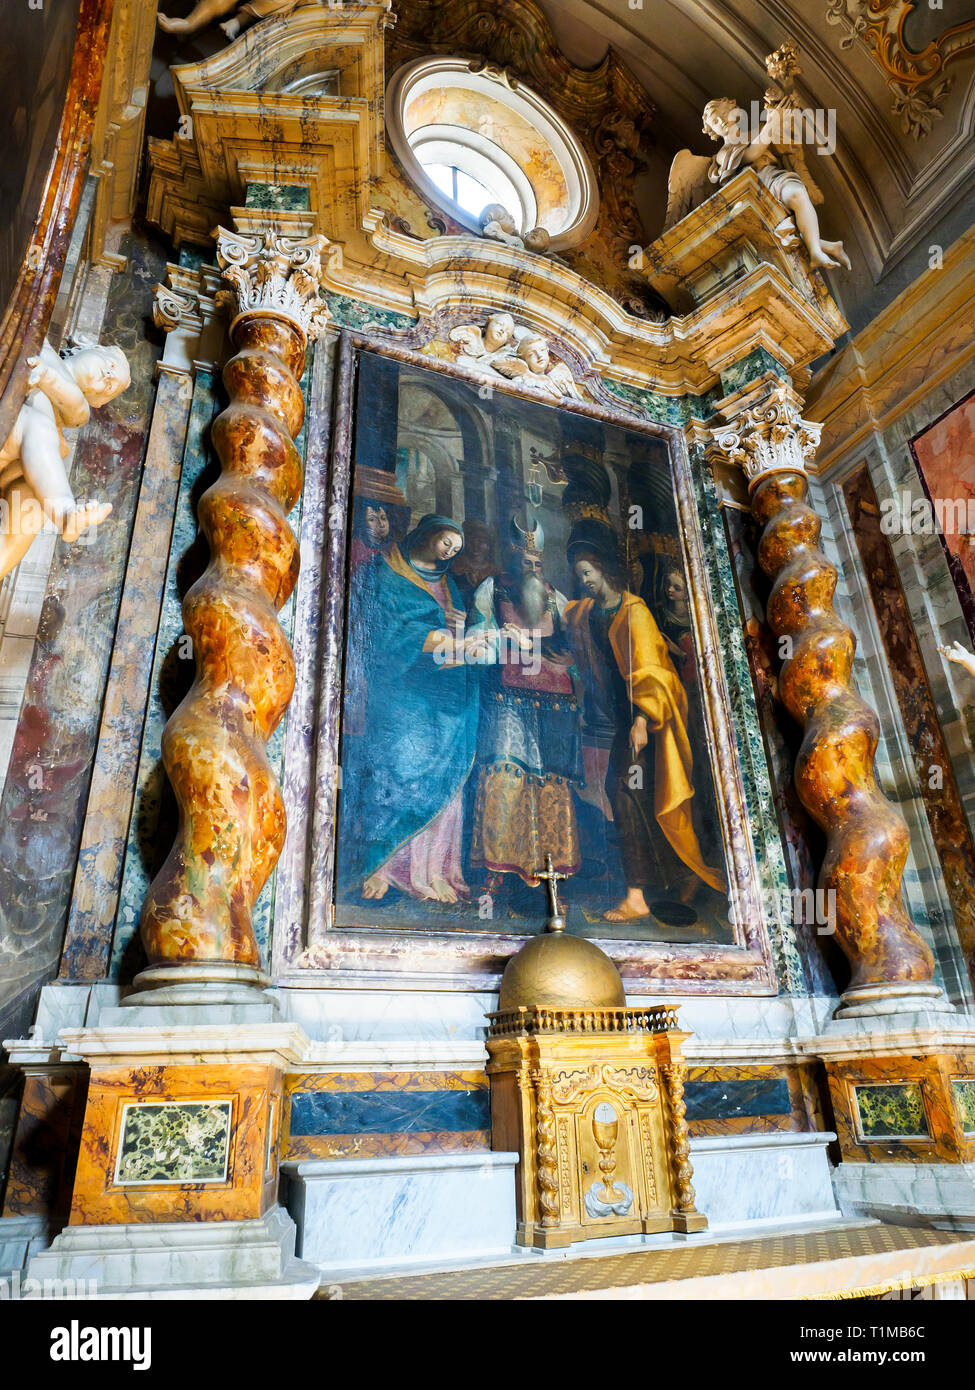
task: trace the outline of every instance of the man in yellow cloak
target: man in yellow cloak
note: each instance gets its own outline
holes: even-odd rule
[[[606,789],[616,824],[627,892],[621,904],[604,914],[607,921],[624,922],[650,915],[644,891],[667,889],[687,902],[701,881],[719,892],[727,890],[722,872],[705,864],[692,820],[693,760],[687,729],[687,695],[668,654],[666,642],[644,601],[626,590],[611,560],[600,549],[584,544],[569,545],[569,561],[587,597],[566,605],[565,616],[577,667],[590,695],[610,717],[615,731],[607,772]]]

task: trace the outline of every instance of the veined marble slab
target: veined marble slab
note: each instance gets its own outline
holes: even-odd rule
[[[703,1136],[689,1140],[697,1209],[707,1215],[711,1232],[744,1225],[780,1224],[785,1221],[827,1223],[844,1219],[833,1192],[827,1145],[836,1138],[832,1132]]]
[[[857,1163],[844,1162],[835,1169],[833,1179],[837,1200],[850,1216],[875,1216],[890,1222],[905,1222],[909,1220],[936,1220],[939,1225],[950,1225],[955,1217],[958,1225],[967,1227],[975,1218],[975,1164],[895,1162]]]
[[[302,1258],[316,1265],[331,1279],[345,1272],[358,1274],[441,1261],[468,1260],[511,1254],[515,1236],[515,1153],[461,1153],[382,1158],[292,1161],[281,1165],[287,1180],[286,1202],[299,1230],[298,1250]]]
[[[27,1275],[42,1287],[45,1281],[84,1283],[89,1297],[119,1299],[247,1299],[308,1300],[319,1287],[318,1271],[295,1257],[295,1225],[281,1207],[274,1208],[258,1220],[196,1221],[66,1227],[49,1250],[31,1259]]]

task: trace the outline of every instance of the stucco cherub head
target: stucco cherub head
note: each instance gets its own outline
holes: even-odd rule
[[[528,334],[522,340],[518,348],[517,354],[527,365],[531,371],[537,375],[544,375],[550,368],[550,358],[548,344],[545,338],[538,334]]]
[[[518,236],[517,226],[513,216],[503,204],[490,204],[485,207],[480,214],[478,221],[483,233],[491,224],[495,224],[506,234],[512,236]]]
[[[525,233],[523,240],[526,249],[537,254],[542,254],[550,249],[551,241],[551,236],[547,229],[540,225]]]
[[[490,316],[487,321],[483,335],[484,347],[488,353],[496,352],[509,343],[514,333],[514,319],[509,313],[498,313]]]
[[[83,345],[65,354],[65,364],[74,380],[90,405],[95,408],[103,405],[120,395],[130,384],[131,379],[129,366],[121,349],[116,346],[94,345]]]

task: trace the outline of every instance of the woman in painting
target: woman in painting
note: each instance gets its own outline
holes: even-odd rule
[[[484,640],[465,636],[463,599],[450,570],[464,543],[461,527],[447,516],[425,515],[403,540],[361,567],[354,579],[349,639],[360,646],[365,699],[363,735],[345,748],[345,838],[365,899],[381,900],[391,887],[418,900],[454,903],[470,893],[462,872],[463,787],[473,763],[478,719],[478,672],[472,664]],[[350,701],[362,698],[362,691],[352,691]]]

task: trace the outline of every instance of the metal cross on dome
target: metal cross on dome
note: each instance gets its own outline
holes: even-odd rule
[[[546,866],[545,870],[534,870],[534,877],[537,881],[546,883],[548,888],[550,913],[547,925],[548,929],[558,931],[564,930],[565,922],[558,899],[557,883],[570,877],[566,873],[555,870],[552,853],[548,852],[545,859]]]

